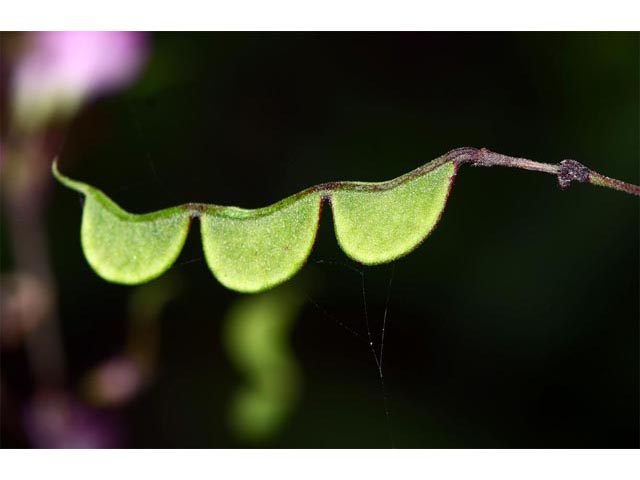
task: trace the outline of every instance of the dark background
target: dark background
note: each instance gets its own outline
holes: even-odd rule
[[[93,102],[73,121],[59,158],[62,171],[97,186],[130,212],[144,212],[192,201],[253,207],[265,206],[309,186],[332,180],[384,180],[396,177],[456,147],[473,146],[547,162],[573,158],[602,173],[634,183],[639,183],[639,36],[634,33],[444,34],[402,33],[317,34],[166,34],[152,36],[152,56],[142,78],[126,92]],[[318,241],[308,264],[293,281],[332,318],[307,301],[293,328],[292,344],[303,374],[302,398],[281,430],[260,447],[391,447],[414,447],[639,447],[639,258],[638,200],[621,193],[579,184],[562,193],[551,176],[516,170],[463,167],[439,227],[419,249],[395,263],[385,341],[384,372],[389,416],[385,414],[384,394],[370,350],[334,321],[365,332],[360,276],[343,265],[352,265],[335,242],[329,209],[324,210]],[[221,340],[222,317],[239,295],[223,288],[207,271],[195,223],[181,257],[167,275],[178,277],[182,292],[162,312],[158,373],[152,384],[118,413],[127,447],[221,447],[254,446],[234,439],[226,424],[227,407],[233,392],[243,380],[227,358]],[[127,308],[132,288],[105,283],[90,270],[79,247],[80,205],[76,194],[57,185],[49,208],[50,248],[59,289],[59,310],[71,385],[121,346],[127,333]],[[364,267],[369,318],[378,339],[392,266]],[[3,378],[16,398],[28,398],[32,389],[23,350],[2,352]],[[4,431],[4,445],[28,446],[20,433]],[[3,271],[11,267],[10,251],[2,250]]]

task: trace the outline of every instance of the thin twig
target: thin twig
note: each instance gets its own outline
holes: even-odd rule
[[[544,163],[522,158],[513,157],[493,152],[485,148],[477,150],[471,149],[463,149],[454,161],[459,164],[468,164],[487,167],[496,166],[502,166],[542,172],[556,175],[560,186],[563,190],[569,187],[573,182],[584,183],[610,188],[640,197],[640,186],[628,183],[602,175],[588,168],[579,162],[569,159],[564,160],[557,164]]]

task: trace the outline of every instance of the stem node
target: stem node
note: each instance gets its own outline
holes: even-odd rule
[[[590,170],[578,161],[567,159],[560,162],[560,168],[557,176],[559,185],[562,190],[568,189],[572,182],[588,183],[590,179]]]
[[[459,165],[464,164],[486,167],[499,166],[515,168],[552,174],[557,177],[560,188],[565,191],[573,182],[586,183],[621,191],[631,195],[640,196],[640,186],[628,183],[602,175],[588,168],[579,162],[569,159],[564,160],[557,164],[544,163],[522,158],[513,157],[493,152],[485,148],[479,149],[462,148],[450,152],[454,161]]]

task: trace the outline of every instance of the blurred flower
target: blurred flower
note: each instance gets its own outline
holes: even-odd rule
[[[1,131],[0,156],[0,194],[13,256],[14,271],[0,278],[0,326],[2,330],[1,347],[15,346],[25,339],[27,357],[33,374],[36,394],[19,416],[32,446],[46,448],[77,447],[88,448],[117,446],[122,437],[115,413],[96,409],[63,390],[67,384],[65,362],[57,316],[57,290],[47,247],[49,243],[46,218],[48,196],[52,187],[51,161],[60,150],[67,122],[86,103],[94,97],[127,87],[141,71],[147,57],[147,37],[144,33],[126,32],[37,32],[14,34],[1,66],[11,73],[7,88],[0,88],[2,104],[7,106],[9,120]],[[147,382],[149,370],[155,356],[155,331],[153,327],[134,330],[130,356],[118,357],[97,370],[92,384],[103,405],[118,405],[132,398]]]
[[[158,343],[160,335],[158,323],[165,306],[179,294],[182,283],[178,274],[172,273],[152,282],[134,289],[130,297],[129,310],[130,330],[126,346],[123,351],[113,356],[87,373],[82,382],[82,394],[90,404],[102,407],[118,407],[130,401],[137,395],[151,382],[156,368]]]
[[[125,356],[118,356],[112,358],[88,374],[83,383],[85,394],[91,403],[101,406],[117,406],[125,404],[129,401],[141,390],[148,380],[148,373],[141,363]]]
[[[27,273],[15,273],[0,276],[0,345],[14,347],[20,344],[23,337],[39,327],[53,307],[54,298],[47,286],[38,276]]]
[[[89,98],[123,87],[136,77],[144,63],[147,55],[146,35],[135,32],[37,32],[32,34],[26,52],[16,66],[12,84],[12,109],[14,126],[23,130],[35,129],[52,120],[72,116]]]
[[[114,448],[119,446],[120,433],[114,415],[89,408],[70,395],[59,391],[40,391],[27,406],[24,416],[26,432],[31,444],[37,448]]]

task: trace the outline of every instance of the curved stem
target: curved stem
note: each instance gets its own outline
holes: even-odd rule
[[[584,183],[610,188],[633,195],[640,196],[640,186],[628,183],[602,175],[588,168],[577,161],[568,159],[556,164],[543,163],[523,158],[511,157],[482,148],[478,150],[474,149],[460,149],[456,150],[452,160],[459,165],[467,163],[476,166],[490,167],[495,166],[501,166],[542,172],[556,175],[560,186],[563,190],[569,187],[573,182]]]
[[[480,149],[465,147],[453,150],[442,156],[392,180],[381,182],[364,182],[338,181],[315,185],[268,206],[257,209],[244,209],[219,205],[200,203],[189,203],[144,215],[132,214],[123,210],[99,190],[83,182],[73,180],[60,173],[57,166],[57,158],[53,161],[52,172],[59,181],[68,187],[86,195],[90,193],[100,196],[104,204],[111,210],[114,215],[136,221],[149,220],[181,210],[189,212],[191,218],[199,218],[206,212],[227,215],[237,218],[254,218],[270,214],[286,205],[312,194],[320,194],[323,201],[331,199],[333,192],[345,189],[357,191],[372,192],[389,190],[405,182],[422,176],[446,164],[453,164],[456,168],[464,164],[487,167],[501,166],[541,172],[557,176],[559,185],[563,190],[569,187],[573,182],[588,183],[613,189],[633,195],[640,196],[640,186],[607,177],[589,169],[575,160],[566,159],[556,164],[550,164],[517,157],[513,157],[491,151],[485,148]]]

